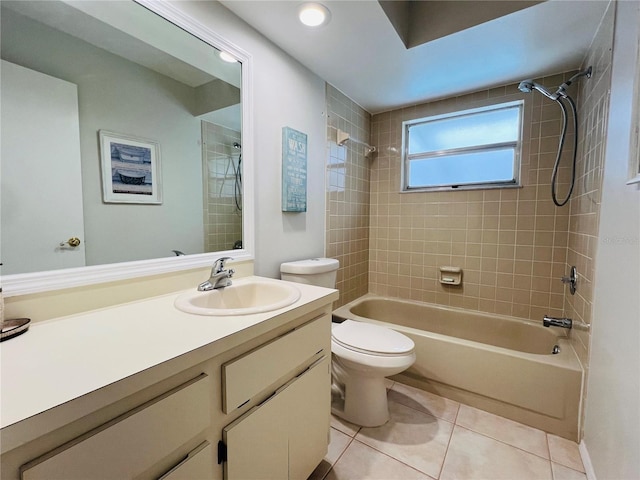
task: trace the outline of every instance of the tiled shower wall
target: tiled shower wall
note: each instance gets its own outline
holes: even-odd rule
[[[326,92],[328,121],[327,130],[328,147],[326,178],[327,199],[326,206],[326,256],[340,260],[340,266],[337,277],[337,287],[340,292],[340,299],[336,302],[335,307],[345,304],[363,295],[368,293],[370,188],[371,159],[365,156],[365,147],[360,142],[368,143],[371,130],[371,115],[328,83]],[[337,128],[349,134],[351,139],[343,146],[336,145]]]
[[[574,296],[565,291],[565,312],[567,316],[578,322],[592,323],[592,309],[595,256],[598,242],[598,230],[602,183],[602,174],[604,166],[610,91],[615,5],[610,4],[596,35],[583,65],[593,67],[592,78],[580,80],[579,124],[578,131],[579,135],[577,173],[574,194],[570,202],[570,218],[566,269],[573,265],[577,266],[578,276],[577,292]],[[579,328],[577,324],[571,332],[571,339],[575,350],[584,366],[588,368],[590,332]],[[603,236],[600,241],[611,241],[607,237]]]
[[[366,140],[369,114],[331,86],[327,86],[329,149],[327,171],[327,256],[340,259],[341,264],[338,279],[342,305],[368,292],[537,320],[545,314],[570,317],[577,321],[591,322],[593,263],[596,243],[609,84],[613,20],[609,11],[584,64],[594,66],[594,78],[579,80],[580,90],[570,92],[578,102],[580,136],[576,184],[572,200],[565,207],[556,207],[551,200],[550,181],[561,129],[561,111],[557,104],[537,93],[521,94],[515,84],[378,114],[372,117],[370,143],[377,146],[377,153],[366,159],[363,146],[353,142],[341,147],[336,145],[336,128],[346,131],[352,138]],[[401,157],[401,125],[402,121],[519,99],[525,100],[521,188],[469,191],[400,193]],[[564,198],[569,185],[573,130],[570,124],[559,175],[558,197]],[[460,266],[463,270],[463,285],[458,287],[438,283],[439,266]],[[570,335],[584,365],[588,356],[588,334],[576,328]],[[559,280],[576,264],[580,275],[578,293],[573,297]],[[535,80],[552,89],[571,77],[574,71]]]
[[[537,93],[522,94],[514,84],[449,99],[407,107],[373,116],[371,141],[379,152],[371,167],[371,206],[369,290],[373,293],[537,320],[545,314],[562,316],[565,290],[559,278],[564,275],[568,240],[569,206],[555,207],[550,196],[550,180],[561,130],[561,111],[558,105]],[[520,99],[525,101],[521,178],[522,188],[443,192],[422,192],[400,193],[402,121]],[[439,269],[443,265],[463,268],[463,282],[460,287],[442,284],[438,281]],[[569,132],[559,176],[559,191],[561,197],[567,189],[573,131]],[[536,80],[551,88],[556,87],[574,72]]]
[[[239,160],[241,151],[233,147],[234,142],[241,143],[241,133],[203,120],[202,125],[203,148],[204,210],[205,252],[211,252],[227,250],[234,248],[234,243],[242,239],[242,215],[238,206],[242,207],[242,198],[240,185],[236,183],[236,170],[241,167]]]

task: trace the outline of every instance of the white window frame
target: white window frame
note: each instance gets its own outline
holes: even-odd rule
[[[521,187],[520,177],[523,137],[524,101],[519,100],[510,102],[489,105],[477,108],[458,111],[402,122],[402,158],[401,193],[433,191],[448,191],[501,188],[517,188]],[[411,127],[422,124],[447,118],[470,116],[480,113],[510,108],[517,107],[519,112],[518,139],[514,142],[498,143],[479,146],[473,146],[427,153],[409,154],[409,131]],[[463,153],[485,152],[506,147],[514,147],[513,179],[508,181],[499,181],[479,182],[460,184],[446,184],[410,187],[408,183],[409,177],[409,165],[412,160],[427,159]]]

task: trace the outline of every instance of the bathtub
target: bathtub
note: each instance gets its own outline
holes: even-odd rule
[[[541,323],[497,315],[367,294],[333,311],[334,320],[339,322],[347,318],[386,326],[407,335],[415,342],[417,359],[414,365],[403,373],[392,378],[401,382],[578,442],[583,370],[564,330],[543,327]]]

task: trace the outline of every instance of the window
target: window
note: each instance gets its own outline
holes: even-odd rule
[[[523,103],[519,101],[403,122],[403,191],[424,190],[438,190],[507,187],[519,186],[519,168],[521,149],[522,115]]]

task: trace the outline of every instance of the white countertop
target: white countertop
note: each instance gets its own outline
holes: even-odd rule
[[[300,284],[294,284],[301,292],[300,300],[287,307],[270,312],[239,316],[221,317],[200,316],[181,312],[174,307],[174,300],[181,292],[174,293],[34,324],[26,333],[0,344],[1,373],[0,382],[0,428],[7,427],[201,347],[226,339],[253,326],[320,299],[334,300],[335,290]],[[257,277],[246,277],[233,281],[239,284]],[[264,281],[281,281],[259,277]]]

